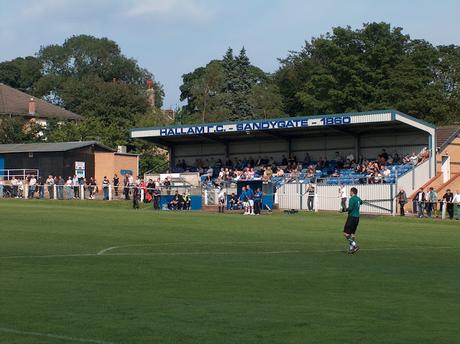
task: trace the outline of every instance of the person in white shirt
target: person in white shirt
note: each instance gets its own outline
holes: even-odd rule
[[[73,194],[72,189],[73,185],[73,181],[71,177],[68,177],[67,181],[65,183],[65,188],[67,195],[67,199],[69,199],[69,200],[73,198]]]
[[[34,197],[36,185],[37,183],[37,179],[32,175],[29,181],[28,190],[28,199],[32,199]]]
[[[54,176],[50,175],[49,176],[46,180],[47,189],[48,189],[49,198],[52,199],[54,198],[54,186],[55,182],[53,177]]]
[[[218,203],[219,213],[224,213],[227,203],[227,194],[225,189],[223,188],[221,188],[218,194]]]
[[[460,190],[457,190],[456,193],[453,198],[453,203],[456,204],[457,210],[457,220],[460,220]]]
[[[340,211],[342,212],[346,212],[347,210],[347,198],[346,189],[344,185],[342,183],[339,188],[339,190],[338,195],[341,201],[341,207]]]

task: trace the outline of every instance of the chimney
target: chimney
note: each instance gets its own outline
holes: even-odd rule
[[[33,97],[31,98],[30,98],[28,106],[28,110],[29,114],[30,115],[34,116],[36,113],[36,103]]]
[[[154,106],[155,108],[155,92],[153,86],[153,80],[149,80],[151,79],[147,80],[147,96],[149,105],[153,108]]]

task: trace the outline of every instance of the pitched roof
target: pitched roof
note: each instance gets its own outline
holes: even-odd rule
[[[61,107],[57,106],[18,90],[4,84],[0,83],[0,114],[5,114],[21,116],[44,118],[50,118],[74,120],[81,120],[82,116],[76,114]],[[35,101],[35,107],[36,111],[35,115],[29,114],[29,102],[32,97]]]
[[[96,141],[81,141],[77,142],[66,142],[44,143],[15,144],[0,144],[0,154],[11,153],[27,153],[50,152],[63,152],[86,147],[89,146],[94,146],[99,149],[111,152],[115,152],[115,150]]]
[[[454,125],[450,126],[440,127],[436,129],[436,137],[437,145],[441,150],[445,148],[449,143],[459,135],[460,135],[460,126],[458,125]]]

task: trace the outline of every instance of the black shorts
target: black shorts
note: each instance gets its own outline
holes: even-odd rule
[[[359,217],[355,217],[349,216],[348,217],[344,227],[344,233],[349,234],[355,234],[359,223]]]

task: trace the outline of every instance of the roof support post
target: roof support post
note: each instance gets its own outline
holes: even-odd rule
[[[225,142],[225,159],[228,160],[230,159],[229,148],[229,143],[227,142]]]
[[[292,157],[292,140],[290,137],[288,140],[288,157]]]
[[[361,144],[361,138],[360,134],[356,134],[358,135],[354,135],[355,143],[355,161],[358,161],[361,154],[360,146]]]
[[[169,159],[169,167],[171,173],[173,169],[175,164],[175,147],[172,145],[168,147]]]

